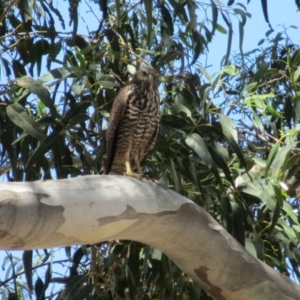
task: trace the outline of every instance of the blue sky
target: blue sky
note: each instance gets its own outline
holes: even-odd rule
[[[297,10],[294,0],[271,0],[268,6],[269,20],[274,30],[274,37],[278,31],[282,31],[283,26],[286,28],[292,25],[297,26],[299,29],[294,29],[290,28],[288,31],[292,39],[295,44],[300,44],[300,14]],[[244,29],[245,32],[244,37],[243,50],[246,52],[254,49],[260,40],[265,37],[265,33],[270,29],[264,18],[260,0],[252,0],[248,5],[246,0],[235,1],[235,4],[230,7],[239,8],[236,4],[239,2],[246,6],[248,11],[253,17],[247,18],[247,22]],[[199,60],[203,65],[207,64],[209,66],[208,71],[210,74],[220,71],[220,62],[226,51],[227,43],[227,34],[222,34],[217,31],[209,47],[209,52],[205,55],[200,56]],[[87,34],[87,28],[91,31],[98,29],[98,21],[102,19],[102,15],[94,15],[90,10],[89,5],[95,12],[99,13],[99,6],[95,3],[87,1],[81,1],[80,5],[78,10],[81,14],[79,29],[79,34]],[[233,28],[234,32],[231,53],[239,52],[239,45],[238,18],[231,14],[231,19],[234,24]],[[69,20],[68,1],[63,1],[55,0],[54,5],[59,2],[60,12],[65,16],[65,20]],[[218,21],[226,30],[227,27],[219,13]],[[201,22],[205,16],[198,14],[198,22]],[[210,5],[210,0],[204,0],[200,3]],[[207,8],[207,16],[211,18],[211,9]],[[220,1],[225,5],[227,0]],[[219,1],[215,0],[216,4]],[[196,2],[201,2],[196,0]]]
[[[268,9],[269,20],[274,30],[271,37],[277,35],[275,34],[282,30],[283,26],[286,28],[292,25],[297,26],[299,29],[290,28],[288,32],[295,44],[300,44],[300,11],[298,13],[296,7],[294,0],[273,0],[268,2],[269,4]],[[247,11],[253,16],[251,18],[247,18],[247,22],[244,28],[244,38],[243,47],[244,53],[258,47],[258,42],[263,38],[265,38],[265,33],[270,29],[264,18],[260,1],[256,0],[253,0],[246,6],[246,1],[239,1],[247,7]],[[212,72],[218,71],[220,67],[219,64],[226,50],[227,44],[227,35],[223,34],[216,34],[212,42],[209,46],[208,61],[208,65],[212,64]],[[239,52],[239,42],[238,19],[233,17],[231,19],[234,23],[233,30],[234,30],[231,53]],[[225,22],[220,22],[223,27],[226,28]],[[262,45],[262,47],[266,46],[266,43]]]

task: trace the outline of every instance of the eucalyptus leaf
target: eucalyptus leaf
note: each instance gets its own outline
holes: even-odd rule
[[[40,141],[44,139],[45,135],[42,129],[37,122],[35,122],[32,118],[24,109],[21,105],[17,103],[14,103],[7,106],[6,111],[10,119],[18,126],[24,130],[24,131]]]

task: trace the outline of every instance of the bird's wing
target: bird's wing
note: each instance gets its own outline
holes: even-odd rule
[[[158,134],[159,130],[159,122],[158,124],[155,129],[155,130],[152,135],[148,142],[147,146],[145,147],[144,154],[143,158],[141,160],[141,164],[146,159],[148,152],[152,150],[154,146],[157,139]]]
[[[103,174],[109,174],[114,159],[116,148],[117,141],[118,137],[118,134],[125,110],[129,99],[128,95],[132,86],[130,84],[123,87],[119,92],[115,98],[113,104],[109,120],[108,125],[106,136],[106,157],[107,155],[106,167]]]

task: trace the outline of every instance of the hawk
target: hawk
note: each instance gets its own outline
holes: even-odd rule
[[[157,137],[159,129],[160,113],[159,107],[160,103],[158,88],[160,81],[159,73],[155,69],[148,67],[143,67],[134,73],[131,81],[121,89],[115,98],[109,120],[106,137],[106,150],[107,160],[104,174],[119,174],[137,177],[141,177],[142,171],[140,165],[147,155],[150,150],[154,147]],[[133,172],[137,171],[138,175]]]

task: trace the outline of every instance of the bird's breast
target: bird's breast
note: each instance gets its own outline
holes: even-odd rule
[[[129,118],[133,120],[137,118],[146,117],[153,117],[157,115],[159,108],[159,96],[157,91],[149,91],[145,90],[147,91],[139,91],[139,93],[134,93],[129,97],[129,101],[128,110]]]

